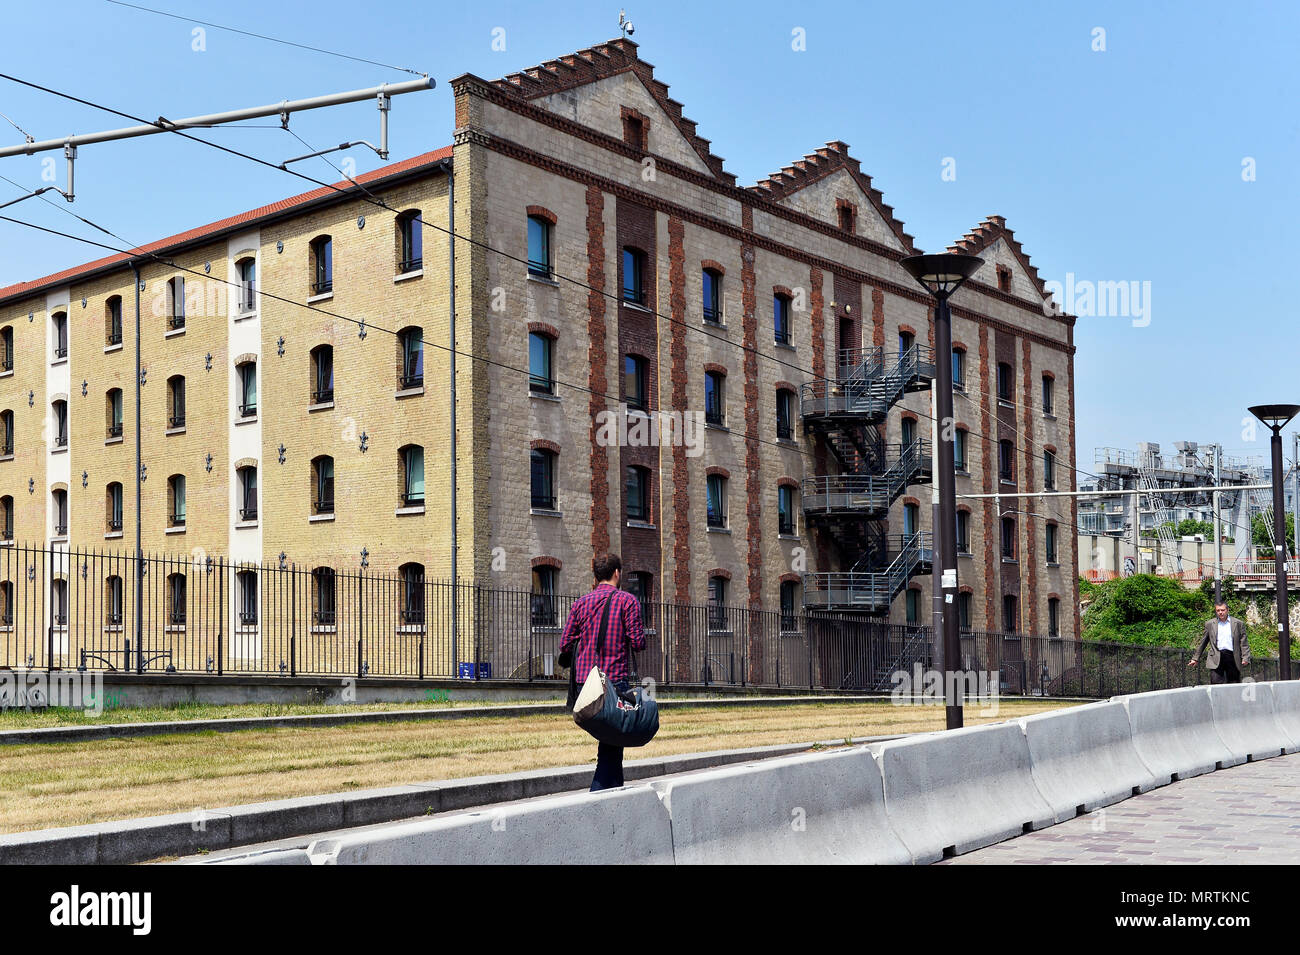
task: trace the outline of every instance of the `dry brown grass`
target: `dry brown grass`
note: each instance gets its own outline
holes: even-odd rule
[[[214,731],[78,743],[15,745],[0,749],[0,832],[75,825],[298,796],[485,774],[595,763],[595,743],[563,713],[513,718],[484,718],[230,732]],[[660,733],[649,746],[626,753],[629,759],[744,747],[926,731],[943,729],[944,708],[931,706],[893,706],[885,702],[856,704],[797,704],[780,707],[689,708],[665,710]],[[1036,701],[1002,701],[997,716],[983,716],[977,704],[966,708],[966,725],[1004,720],[1070,704]]]

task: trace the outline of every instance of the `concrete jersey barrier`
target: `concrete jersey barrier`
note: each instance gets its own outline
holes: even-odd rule
[[[1275,720],[1289,739],[1288,753],[1300,751],[1300,681],[1277,681],[1269,684],[1273,696]]]
[[[1125,706],[1128,713],[1135,747],[1141,760],[1164,784],[1176,779],[1187,778],[1244,762],[1230,751],[1223,742],[1215,725],[1213,710],[1206,686],[1195,686],[1113,698]]]
[[[660,794],[671,819],[674,858],[677,864],[907,864],[911,859],[907,849],[890,828],[885,810],[882,774],[872,753],[866,748],[854,748],[721,769],[652,783]]]
[[[879,744],[877,750],[884,779],[886,812],[891,826],[909,851],[915,863],[927,863],[941,860],[949,849],[958,854],[999,842],[1033,828],[1042,828],[1055,822],[1054,812],[1035,786],[1031,773],[1029,749],[1022,728],[1015,722],[959,729],[923,737]]]
[[[1241,761],[1256,760],[1279,756],[1291,745],[1291,741],[1276,719],[1273,692],[1270,683],[1247,683],[1214,685],[1207,687],[1216,726],[1224,743]]]
[[[643,784],[617,789],[544,798],[441,818],[395,825],[314,841],[306,850],[314,864],[574,864],[673,863],[672,834],[667,812],[654,790]]]
[[[1140,758],[1135,747],[1127,711],[1121,702],[1110,701],[1026,717],[1018,721],[1025,734],[1030,756],[1032,776],[1041,794],[1051,806],[1057,823],[1157,787],[1168,780],[1158,779]]]

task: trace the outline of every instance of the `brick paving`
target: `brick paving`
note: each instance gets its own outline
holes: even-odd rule
[[[1155,863],[1286,864],[1300,863],[1300,753],[1241,765],[1168,785],[1063,823],[948,860],[939,864],[1151,864]]]

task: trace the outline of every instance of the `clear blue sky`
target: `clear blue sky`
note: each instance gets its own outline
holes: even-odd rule
[[[1045,279],[1151,282],[1150,325],[1135,328],[1130,318],[1082,317],[1076,328],[1079,467],[1090,470],[1094,445],[1132,447],[1138,440],[1221,440],[1231,452],[1267,454],[1266,440],[1244,441],[1240,421],[1250,403],[1300,401],[1295,303],[1297,202],[1300,7],[1286,3],[963,3],[893,4],[756,3],[732,6],[662,2],[629,7],[640,50],[743,185],[753,182],[834,138],[846,141],[924,250],[938,251],[990,213],[1004,215]],[[368,86],[405,77],[395,71],[208,28],[205,51],[194,51],[190,24],[95,0],[60,5],[10,4],[1,70],[142,116],[184,116]],[[453,118],[448,79],[466,71],[492,78],[616,36],[618,3],[444,3],[232,2],[217,4],[143,0],[144,5],[429,72],[438,89],[394,100],[392,139],[394,159],[449,144]],[[75,211],[141,243],[303,190],[302,181],[173,137],[156,136],[80,149]],[[0,110],[39,139],[128,125],[108,115],[0,81]],[[97,257],[89,248],[0,221],[0,286]],[[368,102],[294,117],[293,128],[316,148],[377,135],[376,109]],[[278,162],[308,150],[278,129],[209,131],[208,137]],[[0,212],[88,236],[95,234],[60,212],[33,200]],[[0,159],[0,173],[30,188],[41,184],[38,158]],[[300,168],[319,178],[338,178],[318,160]],[[352,150],[360,171],[380,165],[374,156]],[[0,142],[20,142],[19,133],[0,120]],[[956,180],[940,178],[944,157],[956,160]],[[1256,180],[1242,181],[1244,158],[1255,160]],[[805,31],[806,51],[791,49],[794,29]],[[1105,29],[1105,52],[1093,51],[1095,27]],[[504,52],[492,49],[495,29],[504,29]],[[21,192],[0,180],[4,200]]]

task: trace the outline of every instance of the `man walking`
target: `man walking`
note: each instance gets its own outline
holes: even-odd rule
[[[1216,684],[1241,682],[1240,667],[1250,664],[1250,650],[1245,625],[1241,619],[1229,616],[1226,601],[1220,601],[1215,604],[1216,618],[1206,622],[1202,640],[1188,666],[1196,666],[1201,653],[1209,647],[1206,659],[1211,671],[1211,683]]]
[[[579,684],[585,680],[593,667],[599,668],[621,694],[629,689],[630,651],[643,650],[646,644],[640,603],[634,595],[619,589],[622,562],[616,554],[604,554],[593,559],[594,589],[576,600],[571,607],[560,642],[560,652],[572,647],[575,673]],[[597,764],[590,791],[623,786],[623,748],[601,743],[598,747]]]

